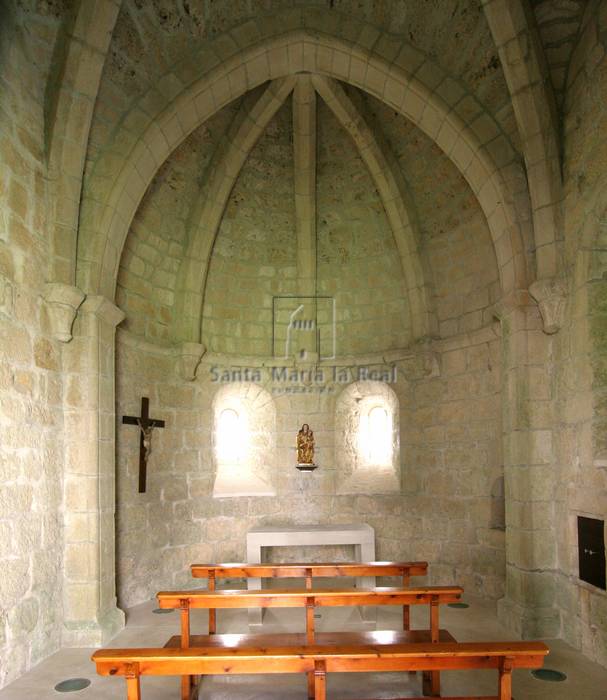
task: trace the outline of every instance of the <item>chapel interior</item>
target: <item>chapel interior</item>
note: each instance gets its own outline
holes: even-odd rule
[[[124,680],[98,676],[89,654],[104,646],[160,646],[179,629],[179,614],[155,615],[157,592],[205,587],[191,576],[192,563],[246,562],[248,533],[255,528],[371,526],[377,561],[429,562],[417,586],[462,586],[468,608],[446,609],[440,622],[460,641],[543,640],[552,650],[544,665],[567,674],[565,682],[543,683],[521,669],[514,674],[515,697],[596,700],[607,695],[607,603],[605,549],[607,495],[607,0],[0,0],[0,699],[57,698],[56,683],[84,675],[92,684],[77,695],[92,700],[125,696]],[[204,677],[199,698],[303,698],[305,681],[259,676]],[[321,546],[268,546],[263,556],[268,563],[352,561],[357,548],[332,542]],[[418,697],[418,679],[408,673],[370,678],[366,697]],[[364,625],[355,608],[320,614],[319,625]],[[142,685],[144,699],[178,697],[178,684],[163,679]],[[266,611],[267,629],[295,629],[301,620],[294,611]],[[225,632],[248,632],[246,610],[217,617]],[[362,689],[346,674],[331,697],[359,698]],[[400,613],[378,608],[378,622],[399,629]],[[414,609],[412,621],[426,625],[426,612]]]

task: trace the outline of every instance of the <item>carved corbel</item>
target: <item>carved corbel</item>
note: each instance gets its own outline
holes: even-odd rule
[[[562,327],[564,318],[566,303],[566,284],[562,279],[554,278],[535,281],[529,288],[529,293],[537,303],[539,308],[543,323],[543,329],[546,334],[554,334]]]
[[[84,300],[86,295],[77,287],[60,283],[46,283],[45,288],[44,297],[47,307],[52,337],[57,340],[62,342],[67,343],[72,339],[72,327],[78,310]]]
[[[200,362],[206,351],[205,345],[198,343],[188,342],[184,342],[175,348],[175,352],[177,363],[177,369],[180,377],[186,381],[193,381],[196,375],[196,371]]]
[[[440,367],[439,354],[432,347],[431,341],[423,340],[417,343],[413,353],[399,362],[399,370],[407,380],[414,380],[425,379],[440,376]]]

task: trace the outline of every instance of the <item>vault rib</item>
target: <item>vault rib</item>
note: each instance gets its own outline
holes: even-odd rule
[[[312,81],[315,88],[342,126],[351,137],[370,173],[379,194],[393,232],[402,265],[410,311],[413,339],[417,340],[436,334],[436,321],[431,305],[431,297],[425,277],[423,267],[414,229],[407,213],[399,183],[399,178],[367,123],[348,95],[337,81],[323,76],[313,75]]]
[[[316,94],[309,76],[299,76],[294,89],[293,100],[294,168],[295,215],[297,242],[297,261],[298,291],[300,295],[313,296],[316,291],[316,149],[317,135],[316,112]]]
[[[233,187],[254,145],[293,89],[296,79],[289,77],[272,81],[252,108],[242,106],[236,119],[226,147],[218,150],[209,169],[210,181],[206,196],[193,214],[189,231],[188,242],[178,275],[174,322],[174,336],[177,341],[198,342],[201,338],[202,312],[209,264],[214,243]]]

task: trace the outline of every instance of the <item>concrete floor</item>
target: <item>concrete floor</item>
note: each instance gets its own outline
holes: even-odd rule
[[[126,698],[124,678],[98,677],[90,660],[91,649],[64,649],[47,659],[30,672],[0,692],[0,700],[57,700],[62,697],[86,700],[104,700]],[[546,666],[568,674],[568,680],[558,683],[537,681],[528,671],[516,671],[514,675],[514,697],[519,700],[607,700],[607,670],[591,662],[561,641],[551,641]],[[208,677],[203,682],[200,698],[206,700],[306,700],[305,677],[295,675]],[[349,700],[364,698],[406,698],[420,695],[420,675],[386,674],[337,674],[329,678],[328,697],[332,699]],[[441,627],[448,629],[458,641],[504,641],[512,638],[497,623],[493,604],[467,597],[468,609],[441,608]],[[162,646],[170,635],[178,633],[179,613],[159,615],[152,613],[156,602],[152,601],[127,610],[127,626],[108,647]],[[497,673],[491,671],[462,671],[442,673],[443,694],[495,694]],[[316,625],[319,631],[364,629],[359,614],[355,608],[323,609]],[[271,610],[266,613],[263,631],[302,631],[304,627],[303,610]],[[142,678],[142,700],[179,700],[179,687],[177,678]],[[219,632],[247,632],[246,611],[219,611]],[[401,617],[399,608],[378,608],[378,629],[398,629]],[[89,678],[92,682],[87,689],[71,693],[57,693],[53,688],[59,681],[75,677]],[[206,627],[206,612],[194,611],[192,630],[203,633]],[[427,626],[425,608],[413,608],[412,628]]]

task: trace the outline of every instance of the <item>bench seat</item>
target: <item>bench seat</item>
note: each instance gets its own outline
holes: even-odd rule
[[[378,631],[319,632],[315,633],[315,646],[346,646],[384,644],[428,643],[432,642],[430,630],[417,630],[401,631],[384,630]],[[251,634],[234,634],[190,635],[190,647],[223,647],[227,648],[246,647],[261,647],[265,648],[280,647],[295,647],[307,645],[306,633],[253,633]],[[165,645],[165,648],[181,648],[181,635],[173,635]],[[446,630],[439,630],[439,641],[443,643],[456,642],[455,638]]]
[[[316,607],[330,607],[372,605],[430,604],[434,602],[446,603],[459,602],[464,590],[458,586],[435,586],[422,588],[377,587],[370,589],[353,588],[291,589],[267,589],[255,590],[225,589],[213,591],[199,590],[161,591],[157,595],[160,608],[180,609],[186,602],[190,609],[222,609],[258,607],[305,607],[309,601]]]
[[[428,562],[399,562],[378,561],[374,562],[310,563],[268,564],[229,563],[225,564],[191,564],[191,573],[194,578],[219,579],[226,578],[307,578],[337,577],[400,576],[426,576],[428,567]]]
[[[157,594],[160,609],[179,609],[181,613],[181,648],[191,647],[190,612],[195,609],[240,609],[253,607],[264,608],[304,608],[306,612],[306,642],[310,644],[317,643],[314,614],[316,608],[368,605],[404,605],[429,605],[429,642],[439,642],[439,605],[460,601],[463,590],[460,586],[436,586],[434,587],[414,588],[378,587],[370,589],[354,588],[293,589],[215,590],[164,591]],[[434,695],[440,694],[440,672],[433,671],[424,674],[424,689]],[[196,679],[183,677],[182,682],[182,700],[189,698],[191,686]],[[311,673],[308,679],[308,697],[314,697],[313,680]],[[209,635],[213,635],[215,625],[213,630],[209,629]],[[278,640],[283,635],[277,634]]]
[[[127,679],[127,700],[141,700],[140,675],[168,675],[189,676],[223,674],[313,673],[316,700],[326,700],[326,675],[333,672],[372,672],[433,671],[471,669],[494,669],[498,671],[498,693],[494,696],[482,696],[491,700],[512,700],[512,671],[517,668],[540,668],[549,649],[541,642],[494,642],[472,643],[436,642],[432,643],[420,643],[325,646],[317,645],[269,647],[199,647],[184,649],[165,648],[159,649],[103,649],[94,653],[92,658],[100,675],[121,675]],[[471,696],[466,696],[457,700],[471,700]]]
[[[403,587],[409,587],[411,576],[426,576],[429,562],[421,561],[408,562],[398,561],[376,561],[372,562],[348,562],[268,564],[231,563],[209,564],[191,564],[191,573],[194,578],[206,579],[208,591],[214,591],[219,580],[245,578],[249,588],[258,588],[262,579],[295,578],[304,578],[306,588],[312,588],[315,579],[322,578],[352,577],[357,579],[380,576],[401,578]],[[209,609],[209,633],[216,632],[216,613],[214,609]],[[410,614],[409,607],[405,605],[403,609],[403,629],[409,629]],[[257,585],[252,584],[251,579],[257,580]]]

